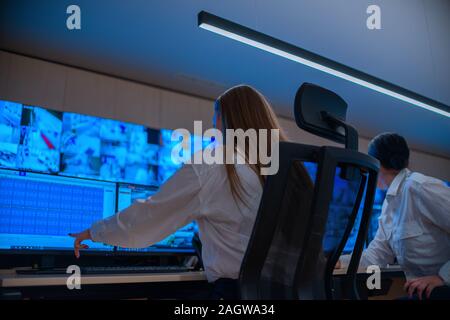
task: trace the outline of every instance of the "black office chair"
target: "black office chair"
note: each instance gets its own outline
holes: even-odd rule
[[[331,299],[342,298],[335,295],[333,276],[334,267],[345,246],[356,221],[359,221],[359,228],[347,274],[346,290],[348,298],[359,299],[355,278],[365,240],[373,204],[379,165],[377,160],[369,156],[358,152],[358,135],[356,129],[345,123],[347,107],[345,101],[333,92],[312,84],[305,83],[299,88],[295,100],[295,118],[299,127],[314,134],[345,145],[345,148],[326,146],[321,147],[287,142],[280,142],[278,174],[267,177],[261,201],[248,247],[242,263],[239,282],[241,299]],[[341,211],[340,221],[344,224],[333,237],[325,237],[327,229],[336,179],[347,182],[354,195],[352,201],[353,209]],[[316,169],[315,175],[311,176],[305,166]],[[359,209],[363,200],[362,213]]]

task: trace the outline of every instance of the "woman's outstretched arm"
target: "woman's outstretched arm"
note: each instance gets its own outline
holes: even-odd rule
[[[79,250],[88,248],[82,241],[89,240],[123,247],[134,248],[147,247],[163,239],[196,218],[200,212],[201,202],[199,192],[201,187],[197,173],[191,165],[185,165],[164,184],[158,192],[145,201],[136,203],[111,217],[101,220],[93,224],[91,228],[82,232],[70,235],[75,238],[74,245],[75,255],[79,258]]]

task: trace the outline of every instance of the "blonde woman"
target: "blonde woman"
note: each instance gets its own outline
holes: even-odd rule
[[[71,236],[75,237],[75,255],[79,257],[79,250],[88,247],[81,242],[86,239],[123,247],[147,247],[163,239],[191,221],[197,221],[199,228],[199,233],[202,244],[202,257],[208,282],[215,283],[213,298],[237,298],[237,284],[241,263],[248,244],[261,198],[265,176],[260,174],[262,165],[258,160],[256,164],[215,164],[203,164],[185,165],[164,184],[157,193],[142,203],[137,203],[109,218],[97,222],[89,229]],[[280,129],[278,121],[270,105],[262,95],[250,86],[241,85],[229,89],[216,100],[214,119],[214,126],[221,131],[228,129]],[[285,135],[280,131],[280,140],[285,140]],[[270,138],[267,147],[270,151]]]

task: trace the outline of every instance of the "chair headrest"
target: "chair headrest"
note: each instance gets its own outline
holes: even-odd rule
[[[310,83],[303,83],[296,93],[294,109],[295,119],[298,127],[311,133],[339,143],[346,143],[346,134],[344,130],[347,110],[347,103],[337,94],[329,90]]]

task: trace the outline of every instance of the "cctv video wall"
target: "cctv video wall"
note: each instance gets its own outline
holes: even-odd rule
[[[80,177],[119,182],[126,182],[145,185],[159,185],[169,178],[179,167],[171,161],[171,148],[175,142],[171,142],[171,130],[158,130],[135,124],[74,113],[54,111],[35,106],[28,106],[13,102],[5,101],[0,101],[0,167]]]

